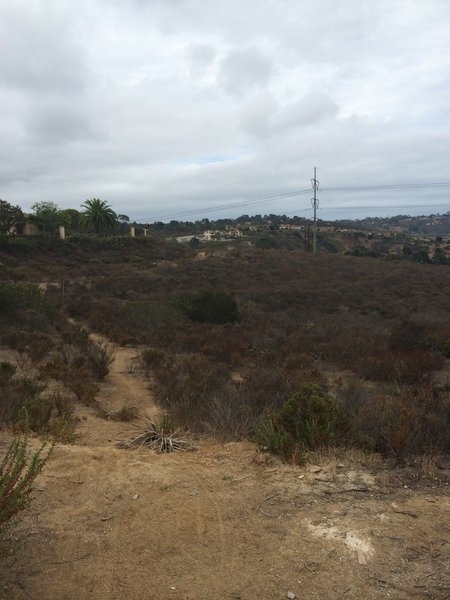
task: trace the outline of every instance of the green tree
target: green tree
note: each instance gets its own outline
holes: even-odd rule
[[[93,198],[85,201],[81,207],[85,209],[82,214],[85,227],[93,226],[95,232],[98,233],[102,230],[111,231],[117,223],[118,218],[116,214],[110,206],[106,202],[96,198]]]
[[[127,226],[130,221],[130,219],[127,215],[123,214],[118,214],[117,219],[119,221],[120,225],[120,233],[122,233],[122,234],[126,232],[128,228]]]
[[[20,207],[18,206],[14,206],[3,200],[0,200],[0,233],[5,234],[10,233],[13,228],[24,221],[24,216]]]
[[[31,220],[39,227],[42,232],[47,233],[53,233],[56,228],[61,225],[67,225],[69,221],[68,216],[63,213],[66,211],[61,211],[55,203],[48,201],[44,201],[33,204],[32,209],[35,213],[30,216]]]
[[[60,211],[64,221],[64,223],[60,223],[66,225],[67,229],[71,232],[77,232],[80,230],[82,217],[80,212],[76,209],[68,208]]]

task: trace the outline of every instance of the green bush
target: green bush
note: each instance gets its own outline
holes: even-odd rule
[[[12,377],[0,386],[0,424],[5,425],[22,424],[25,416],[24,410],[26,411],[40,401],[40,396],[46,385],[31,378],[22,377],[20,378]],[[31,409],[33,414],[35,410]]]
[[[49,423],[53,407],[53,405],[50,399],[45,397],[38,396],[27,401],[21,408],[15,423],[15,429],[17,429],[25,432],[32,431],[36,433],[43,433],[46,429],[47,424]]]
[[[295,440],[300,441],[309,449],[313,450],[322,447],[331,445],[334,440],[334,434],[337,416],[335,402],[331,397],[325,394],[319,385],[312,383],[306,383],[301,387],[300,391],[293,395],[284,405],[279,412],[278,417],[284,429],[293,436]]]
[[[235,299],[229,294],[218,291],[209,291],[205,290],[185,301],[182,305],[183,310],[190,320],[197,322],[201,322],[217,324],[222,324],[236,322],[239,318],[239,310]]]
[[[272,237],[266,236],[262,237],[259,237],[255,242],[255,247],[259,249],[266,250],[277,248],[278,245],[276,240]]]
[[[46,396],[41,395],[45,388],[45,384],[30,378],[22,377],[14,377],[15,367],[7,363],[0,363],[0,426],[10,426],[14,431],[32,432],[48,436],[64,443],[72,441],[75,437],[75,429],[78,421],[74,416],[73,404],[66,398],[57,393],[50,394]]]
[[[32,489],[32,485],[37,475],[41,472],[53,449],[52,444],[46,452],[46,445],[45,443],[36,451],[29,456],[26,438],[19,437],[15,437],[11,443],[0,465],[0,530],[13,517],[19,512],[28,506]]]
[[[314,383],[304,383],[298,392],[285,402],[281,408],[263,419],[256,433],[256,441],[272,453],[278,454],[287,459],[293,459],[297,462],[304,460],[307,451],[331,445],[335,440],[335,435],[339,421],[335,401],[329,395],[325,394],[321,387]]]
[[[45,306],[43,293],[36,284],[28,283],[22,283],[0,282],[0,314],[7,314],[16,312],[18,310],[29,309],[42,310]]]
[[[262,419],[256,431],[255,438],[256,443],[262,448],[273,454],[279,455],[286,459],[290,459],[295,451],[296,443],[291,434],[285,430],[275,415],[271,415],[263,419]]]
[[[0,362],[0,386],[3,386],[9,383],[14,375],[17,369],[17,367],[8,362]]]
[[[152,334],[162,329],[170,327],[175,327],[182,319],[177,309],[170,304],[156,300],[141,300],[137,301],[127,301],[122,303],[117,311],[115,318],[116,322],[116,327],[118,326],[123,330],[127,330],[133,335],[137,336],[137,339],[142,341],[142,338],[149,340]]]

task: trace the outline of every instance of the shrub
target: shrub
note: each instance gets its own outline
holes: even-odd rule
[[[281,409],[273,412],[262,421],[256,433],[256,441],[272,452],[297,461],[304,459],[307,450],[312,450],[331,445],[335,440],[335,435],[338,423],[337,407],[335,402],[319,385],[312,383],[304,383],[298,392],[285,402]]]
[[[25,351],[27,355],[30,359],[33,364],[36,364],[42,361],[43,359],[52,348],[53,347],[53,343],[50,336],[44,336],[42,333],[41,335],[33,338],[29,341],[25,347]]]
[[[202,431],[212,435],[216,438],[224,442],[231,441],[238,441],[249,437],[254,429],[257,413],[243,390],[228,387],[206,395],[203,399],[204,408],[201,426]]]
[[[16,419],[14,427],[17,430],[25,432],[32,431],[38,433],[43,433],[50,419],[53,407],[51,400],[45,397],[37,396],[23,404]]]
[[[109,366],[113,360],[113,352],[108,345],[94,342],[81,334],[80,341],[81,346],[66,345],[56,352],[46,365],[42,367],[41,373],[52,378],[62,381],[65,386],[74,393],[78,400],[88,406],[94,404],[98,388],[97,382],[103,380],[109,371]]]
[[[398,351],[384,352],[374,356],[369,360],[365,359],[360,363],[359,372],[365,377],[380,381],[386,381],[396,383],[402,385],[408,385],[428,383],[431,379],[433,372],[441,369],[444,364],[444,360],[443,356],[434,352],[420,349],[415,349],[408,351]]]
[[[339,408],[342,413],[349,415],[352,421],[352,443],[365,449],[375,450],[383,455],[398,458],[430,452],[437,454],[446,453],[450,450],[450,398],[445,388],[434,388],[428,385],[416,385],[398,388],[393,392],[375,390],[370,387],[364,387],[360,381],[355,384],[350,381],[339,390]]]
[[[77,437],[76,430],[79,420],[74,414],[74,406],[71,400],[57,392],[49,395],[48,400],[52,407],[52,414],[44,432],[48,436],[61,443],[73,443]]]
[[[62,442],[71,442],[75,437],[75,431],[77,420],[73,414],[74,410],[71,401],[57,393],[50,394],[46,396],[41,395],[45,388],[45,384],[30,378],[11,376],[15,368],[7,363],[1,363],[0,371],[8,375],[0,378],[0,426],[5,425],[12,427],[16,431],[27,432],[31,431],[36,433],[45,435]]]
[[[399,427],[403,429],[402,437],[398,435],[398,429],[389,422],[391,435],[384,435],[389,451],[396,456],[416,455],[424,453],[447,454],[450,450],[450,397],[447,390],[440,388],[432,388],[428,386],[415,386],[400,391],[397,397],[391,399],[395,404],[395,410]]]
[[[138,300],[140,301],[128,301],[121,304],[117,314],[117,318],[121,327],[127,327],[132,329],[145,330],[151,332],[165,326],[172,325],[180,320],[180,316],[175,308],[169,304],[158,301]]]
[[[17,367],[8,362],[0,362],[0,386],[4,386],[9,384],[17,369]]]
[[[21,309],[31,309],[42,310],[44,307],[44,297],[42,292],[36,284],[28,283],[20,283],[0,282],[0,313],[6,314],[15,312]]]
[[[236,301],[231,295],[218,291],[207,291],[205,290],[194,296],[182,304],[182,309],[191,321],[220,324],[236,322],[239,318],[239,311]]]
[[[276,240],[272,237],[266,236],[262,236],[264,237],[259,237],[255,242],[255,247],[262,250],[267,250],[277,248],[278,245]]]
[[[256,443],[263,449],[273,454],[281,456],[286,460],[290,460],[295,454],[299,455],[300,443],[298,446],[290,433],[283,428],[275,416],[271,415],[262,419],[256,431],[255,438]],[[302,447],[305,458],[306,455]]]
[[[395,350],[406,351],[416,349],[423,348],[425,335],[425,327],[422,325],[412,321],[408,320],[403,321],[392,329],[390,337],[390,346]]]
[[[34,409],[40,403],[40,396],[46,385],[31,378],[22,377],[20,378],[11,378],[0,386],[0,424],[7,425],[12,425],[16,423],[20,423],[22,428],[24,425],[24,420],[29,409],[37,418],[38,408]],[[31,424],[35,424],[34,418]]]
[[[98,390],[98,386],[91,378],[90,372],[85,368],[78,368],[78,369],[69,370],[63,382],[66,387],[74,393],[78,401],[79,401],[87,406],[94,404]]]
[[[148,370],[154,367],[158,367],[165,361],[167,357],[165,352],[159,349],[150,347],[143,350],[140,355],[140,360],[144,369]]]
[[[329,396],[316,384],[304,384],[299,391],[287,401],[279,412],[278,417],[284,429],[291,434],[296,441],[300,441],[309,449],[313,450],[324,446],[328,446],[333,442],[336,419],[336,408],[334,400]]]
[[[32,485],[37,475],[41,472],[51,453],[54,447],[52,444],[47,451],[45,451],[46,445],[45,443],[36,451],[29,456],[26,438],[15,437],[11,443],[0,465],[0,528],[2,528],[8,521],[29,504]]]
[[[227,372],[223,365],[214,364],[200,354],[192,354],[188,355],[175,355],[169,356],[157,367],[153,367],[153,389],[160,404],[166,409],[170,416],[177,425],[192,431],[201,431],[207,408],[205,398],[224,387],[227,380]]]
[[[109,372],[109,367],[114,359],[114,350],[107,344],[90,341],[87,347],[86,362],[95,380],[99,381],[103,381],[106,376]]]

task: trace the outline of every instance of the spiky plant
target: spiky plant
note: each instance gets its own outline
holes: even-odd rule
[[[160,421],[155,421],[152,416],[147,415],[142,419],[142,423],[138,428],[140,432],[137,436],[125,441],[119,441],[117,445],[120,448],[150,448],[160,453],[164,453],[178,451],[187,451],[195,449],[184,437],[177,437],[181,430],[174,430],[173,425],[167,415],[163,415]]]

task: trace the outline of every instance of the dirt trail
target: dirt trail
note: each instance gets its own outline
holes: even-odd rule
[[[130,434],[135,425],[102,420],[91,410],[80,409],[82,438],[75,445],[59,446],[36,484],[33,502],[2,546],[11,553],[0,567],[0,600],[187,600],[220,599],[247,600],[284,599],[290,591],[302,600],[329,599],[428,598],[442,600],[450,595],[449,550],[450,505],[444,471],[438,469],[428,481],[417,482],[405,471],[387,470],[378,464],[361,468],[349,454],[342,464],[329,460],[317,467],[295,467],[265,460],[250,443],[220,444],[199,440],[197,452],[159,455],[147,451],[118,450],[113,442]],[[144,375],[130,366],[136,355],[135,349],[117,348],[110,374],[99,395],[100,403],[119,409],[124,403],[137,406],[140,412],[156,413]]]
[[[107,410],[118,410],[125,406],[137,407],[140,417],[148,414],[158,418],[160,412],[153,400],[139,362],[139,348],[121,347],[111,343],[108,339],[97,333],[92,333],[91,338],[98,342],[106,344],[114,351],[114,360],[110,367],[110,371],[105,383],[101,385],[97,398],[100,405]],[[81,409],[79,414],[82,418],[80,429],[81,437],[80,443],[89,446],[97,446],[106,445],[110,447],[112,442],[130,435],[135,431],[136,424],[119,422],[97,419],[94,427],[92,421],[92,410],[86,409]]]

